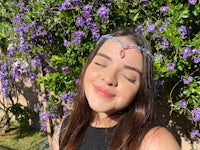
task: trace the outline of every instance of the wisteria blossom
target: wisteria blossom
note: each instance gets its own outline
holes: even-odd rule
[[[155,25],[153,24],[147,24],[147,32],[151,32],[155,30]]]
[[[167,66],[166,70],[169,71],[175,70],[174,69],[176,64],[174,63],[168,63]]]
[[[192,76],[188,76],[188,78],[183,77],[183,83],[185,84],[189,84],[193,81],[193,77]]]
[[[195,5],[197,2],[197,0],[188,0],[188,1],[191,5]]]
[[[167,6],[163,6],[161,7],[160,8],[161,13],[162,12],[166,12],[170,10]]]
[[[196,107],[194,107],[194,108],[191,112],[193,117],[193,121],[196,121],[194,122],[200,121],[200,108]]]
[[[183,100],[184,101],[180,101],[180,107],[184,109],[188,108],[187,107],[187,102]]]

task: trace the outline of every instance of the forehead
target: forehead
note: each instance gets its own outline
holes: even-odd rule
[[[107,39],[102,45],[99,49],[97,53],[102,53],[106,55],[112,59],[112,61],[117,61],[125,65],[136,66],[137,66],[138,69],[142,70],[143,66],[143,64],[142,53],[139,51],[135,49],[128,49],[124,50],[125,52],[125,57],[123,58],[121,58],[120,53],[121,50],[123,50],[122,46],[117,42],[112,40],[113,39]],[[126,45],[136,45],[134,41],[131,41],[128,37],[122,36],[116,37],[119,39]]]

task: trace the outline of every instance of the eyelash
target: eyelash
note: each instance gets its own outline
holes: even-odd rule
[[[131,79],[124,75],[123,75],[129,82],[134,83],[136,82],[136,79]],[[105,67],[107,66],[100,63],[96,62],[93,63],[99,66]]]
[[[105,67],[107,66],[100,63],[96,62],[93,63],[99,66]]]
[[[134,83],[136,82],[136,79],[131,79],[124,75],[123,75],[129,82]]]

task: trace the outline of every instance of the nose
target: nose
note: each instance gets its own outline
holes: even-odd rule
[[[102,81],[107,85],[116,87],[118,84],[117,78],[115,72],[111,70],[106,70],[108,71],[102,72]]]

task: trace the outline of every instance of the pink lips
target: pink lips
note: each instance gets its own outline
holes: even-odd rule
[[[95,86],[95,91],[100,95],[105,98],[110,98],[114,96],[114,95],[107,90],[101,87],[97,86]]]

